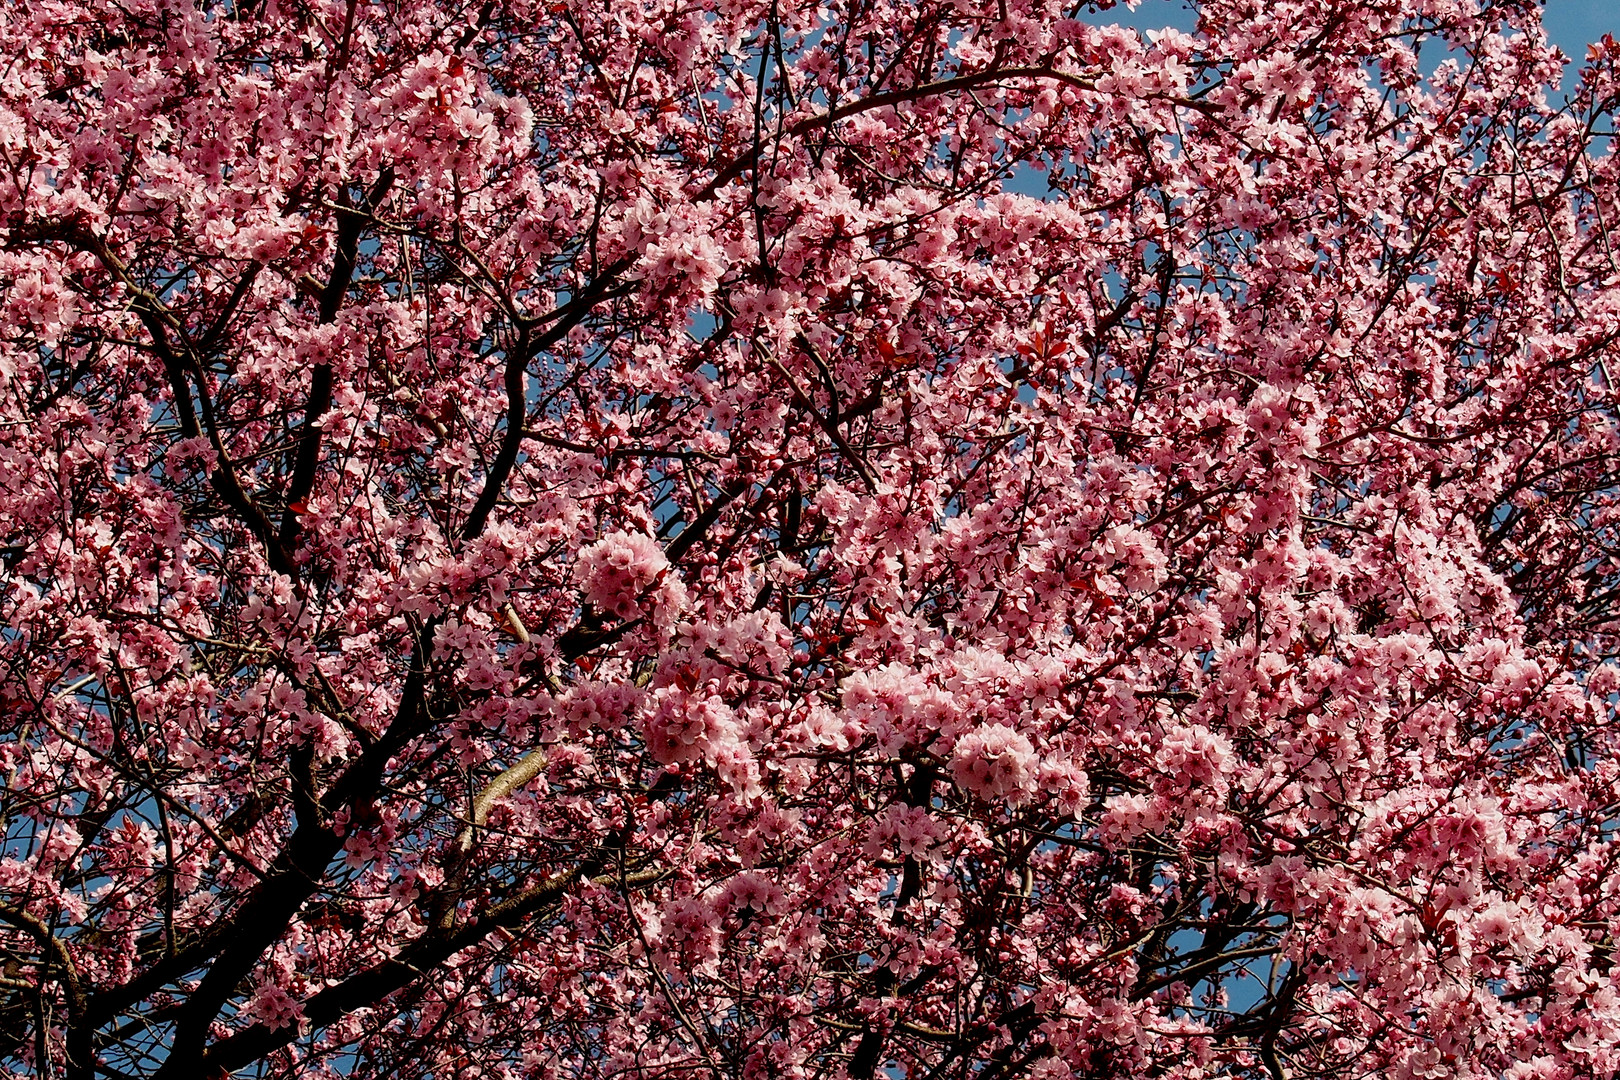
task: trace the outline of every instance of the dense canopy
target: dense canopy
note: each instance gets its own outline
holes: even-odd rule
[[[977,0],[0,0],[0,1007],[0,1066],[13,1076],[685,1080],[1051,1080],[1121,1078],[1572,1080],[1620,1071],[1618,653],[1620,165],[1609,144],[1620,44],[1595,44],[1566,97],[1533,0],[1206,0],[1192,32],[1117,27],[1104,4]]]

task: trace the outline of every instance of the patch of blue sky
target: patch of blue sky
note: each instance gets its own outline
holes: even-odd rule
[[[1549,39],[1577,63],[1584,59],[1588,45],[1601,39],[1604,34],[1620,34],[1620,4],[1613,0],[1547,0],[1543,20]],[[1144,31],[1171,26],[1188,32],[1193,28],[1196,17],[1193,6],[1181,0],[1143,0],[1134,11],[1121,6],[1105,11],[1088,13],[1081,17],[1098,25],[1117,24]]]
[[[1607,34],[1620,34],[1620,3],[1615,0],[1547,0],[1543,20],[1549,40],[1560,48],[1572,61],[1566,69],[1563,90],[1572,90],[1589,46]],[[1190,32],[1196,25],[1196,6],[1186,0],[1144,0],[1133,9],[1120,5],[1105,11],[1088,11],[1081,18],[1096,25],[1121,25],[1143,32],[1170,27]],[[1043,198],[1049,194],[1048,179],[1045,171],[1020,164],[1008,185],[1008,191]]]
[[[1576,70],[1585,57],[1587,46],[1599,40],[1606,34],[1620,34],[1620,5],[1613,0],[1548,0],[1544,13],[1543,22],[1550,40],[1576,63],[1570,66]],[[1566,72],[1566,83],[1572,77]]]

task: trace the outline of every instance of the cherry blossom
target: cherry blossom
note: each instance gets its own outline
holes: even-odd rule
[[[1620,1076],[1620,635],[1620,269],[1615,260],[1620,44],[1606,38],[1573,62],[1548,45],[1535,0],[1199,0],[1192,26],[1144,33],[1118,23],[1113,3],[418,0],[40,0],[0,16],[0,775],[0,1069],[6,1076],[817,1080],[1575,1079]]]

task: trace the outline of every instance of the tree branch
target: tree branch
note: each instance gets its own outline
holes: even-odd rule
[[[90,1029],[86,1024],[86,1001],[79,973],[64,942],[56,936],[41,919],[22,908],[0,903],[0,919],[24,931],[34,938],[58,972],[68,1011],[66,1034],[66,1075],[69,1080],[90,1080],[94,1074],[94,1056],[89,1039]],[[36,1067],[44,1069],[44,1062],[36,1062]]]
[[[1004,79],[1049,79],[1087,90],[1095,88],[1091,80],[1047,66],[994,68],[907,88],[881,92],[788,125],[783,134],[796,137],[821,126],[830,128],[840,120],[876,109],[939,95],[963,92]],[[713,178],[695,195],[696,201],[709,201],[722,188],[739,177],[753,165],[763,150],[757,143],[720,167]]]
[[[473,540],[482,533],[517,460],[525,433],[527,409],[526,390],[526,372],[528,363],[535,355],[556,345],[588,317],[598,303],[618,293],[623,287],[619,278],[633,264],[633,256],[626,255],[609,266],[588,286],[567,303],[540,319],[524,322],[521,326],[519,340],[507,357],[504,375],[507,404],[506,426],[501,446],[486,478],[484,488],[460,531],[463,540]],[[549,322],[552,326],[531,340],[532,329]]]
[[[319,420],[331,408],[332,366],[322,361],[314,366],[304,420],[300,431],[294,473],[288,488],[280,533],[280,543],[289,554],[294,550],[300,529],[298,522],[299,506],[313,490],[322,433]],[[362,213],[347,211],[340,213],[332,271],[320,295],[318,309],[318,324],[327,326],[335,321],[351,281],[358,256],[358,242],[366,220]],[[395,178],[392,167],[384,166],[368,194],[366,210],[373,213],[393,186]]]

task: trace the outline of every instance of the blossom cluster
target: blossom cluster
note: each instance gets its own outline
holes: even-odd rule
[[[1620,277],[1614,262],[1620,43],[1598,42],[1570,81],[1532,0],[1199,0],[1193,27],[1138,33],[1099,3],[701,0],[233,0],[37,0],[0,13],[0,809],[0,1073],[6,1076],[741,1080],[1091,1080],[1578,1080],[1620,1077],[1620,634]]]

